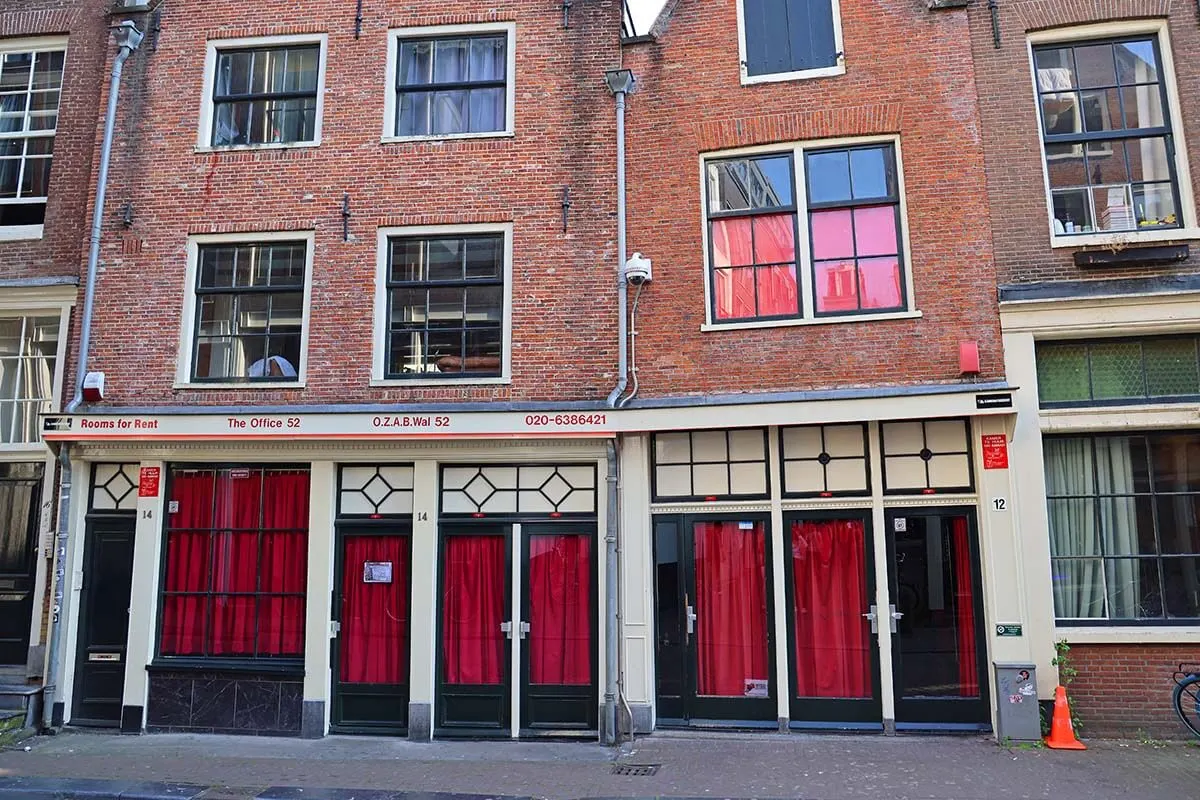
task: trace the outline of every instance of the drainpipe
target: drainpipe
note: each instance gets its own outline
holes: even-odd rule
[[[615,746],[618,742],[617,728],[618,660],[618,573],[617,568],[618,550],[617,543],[618,523],[618,477],[617,450],[615,440],[609,440],[606,449],[607,470],[606,543],[606,624],[605,641],[606,659],[603,739],[606,745]]]
[[[619,321],[618,330],[619,346],[618,383],[607,398],[607,407],[616,408],[619,400],[626,390],[628,369],[627,351],[628,337],[628,288],[625,274],[626,252],[626,169],[625,146],[625,121],[626,95],[633,89],[635,82],[632,71],[625,69],[607,71],[606,82],[615,99],[617,132],[617,222],[618,256],[617,273]]]
[[[66,414],[73,414],[83,401],[82,390],[90,348],[91,329],[108,172],[115,126],[120,83],[124,62],[139,45],[144,35],[127,19],[115,27],[116,42],[119,48],[113,64],[99,165],[87,268],[87,273],[73,398],[66,407]],[[59,459],[61,469],[58,526],[54,556],[55,570],[55,587],[50,624],[47,661],[48,681],[44,684],[43,701],[43,727],[50,728],[53,723],[53,703],[58,682],[63,673],[58,657],[62,631],[61,616],[72,491],[70,448],[67,442],[60,448]]]

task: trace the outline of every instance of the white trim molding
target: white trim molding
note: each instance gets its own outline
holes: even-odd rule
[[[378,229],[372,372],[371,386],[388,387],[511,384],[513,247],[513,223],[505,222],[420,226],[382,227]],[[503,240],[502,295],[503,299],[501,371],[498,377],[465,377],[385,378],[388,334],[388,300],[387,277],[389,262],[389,240],[394,237],[419,237],[460,236],[472,234],[502,234]]]
[[[771,73],[752,76],[748,74],[746,38],[746,28],[744,20],[744,0],[736,0],[738,46],[738,58],[740,81],[743,86],[759,84],[813,79],[817,78],[838,76],[846,73],[840,7],[840,0],[831,0],[834,34],[834,49],[837,63],[833,66],[778,73]]]

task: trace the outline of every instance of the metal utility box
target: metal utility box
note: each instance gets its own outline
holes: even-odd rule
[[[1042,737],[1036,681],[1035,665],[1026,663],[995,662],[997,702],[997,738],[1003,741],[1040,741]]]

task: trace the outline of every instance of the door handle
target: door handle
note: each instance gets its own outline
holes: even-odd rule
[[[878,633],[878,621],[877,606],[873,604],[868,612],[862,614],[863,617],[870,621],[871,628],[871,633]]]
[[[531,629],[530,623],[522,620],[519,624],[518,632],[519,638],[524,639],[526,635],[530,633]]]
[[[689,635],[694,634],[695,630],[695,624],[698,618],[693,606],[689,605],[686,608],[686,630]]]
[[[513,639],[513,625],[511,621],[506,621],[499,624],[501,632],[505,633],[510,640]]]
[[[890,629],[893,633],[897,632],[897,621],[901,619],[905,614],[896,610],[895,604],[889,604]]]

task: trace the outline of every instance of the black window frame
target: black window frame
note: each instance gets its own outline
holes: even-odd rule
[[[1094,143],[1117,143],[1122,149],[1126,177],[1132,178],[1127,157],[1124,153],[1124,142],[1158,138],[1163,139],[1170,176],[1169,181],[1129,181],[1135,226],[1131,229],[1098,229],[1094,218],[1091,231],[1053,232],[1053,238],[1067,240],[1082,236],[1139,234],[1184,229],[1177,148],[1160,38],[1158,33],[1142,33],[1120,36],[1040,43],[1032,47],[1036,111],[1042,148],[1043,165],[1047,172],[1046,191],[1047,208],[1051,224],[1055,221],[1054,200],[1055,190],[1050,181],[1051,156],[1047,148],[1054,145],[1076,145],[1080,147],[1087,192],[1093,192],[1088,146]],[[1123,88],[1152,85],[1148,83],[1121,84],[1119,74],[1114,73],[1116,85],[1082,88],[1042,90],[1038,82],[1036,59],[1039,52],[1069,49],[1075,64],[1074,51],[1080,48],[1102,45],[1113,47],[1133,43],[1150,43],[1154,54],[1159,98],[1164,125],[1091,132],[1085,132],[1083,97],[1085,92],[1108,92],[1116,89],[1123,124],[1127,118]],[[1136,186],[1170,183],[1176,216],[1174,223],[1140,227],[1136,215],[1136,199],[1132,194]],[[1071,92],[1081,100],[1077,108],[1080,131],[1048,135],[1042,97],[1059,93]],[[1077,76],[1077,68],[1072,72]]]
[[[387,252],[383,278],[384,289],[383,354],[382,372],[384,380],[406,381],[423,380],[444,381],[482,379],[500,379],[504,377],[508,353],[506,348],[507,308],[509,301],[509,289],[505,284],[511,277],[508,263],[509,255],[509,233],[502,231],[474,232],[445,231],[416,234],[397,232],[385,237]],[[409,372],[393,372],[392,365],[394,356],[392,336],[405,330],[422,332],[424,365],[437,363],[429,357],[429,290],[440,288],[464,290],[463,312],[459,329],[462,335],[459,354],[463,368],[456,372],[423,371]],[[397,281],[392,279],[394,246],[398,242],[405,241],[426,243],[446,239],[462,240],[462,278],[446,280]],[[495,287],[500,290],[500,320],[497,326],[500,344],[498,365],[495,370],[466,370],[467,342],[466,289]],[[467,248],[464,243],[472,240],[493,240],[499,249],[500,257],[498,276],[494,278],[468,278],[466,272]],[[394,328],[393,317],[395,292],[402,289],[423,289],[427,292],[425,322],[423,327],[406,327]]]
[[[1040,340],[1035,343],[1035,369],[1038,369],[1039,407],[1049,409],[1161,404],[1200,402],[1200,393],[1172,395],[1149,395],[1149,387],[1145,343],[1152,342],[1192,341],[1196,353],[1198,374],[1200,374],[1200,335],[1192,334],[1162,336],[1110,337],[1089,339],[1051,340]],[[1092,348],[1097,345],[1125,344],[1136,343],[1140,346],[1141,368],[1141,379],[1145,394],[1127,398],[1095,398],[1095,386],[1092,362]],[[1089,398],[1080,400],[1058,400],[1046,401],[1042,399],[1042,374],[1040,370],[1039,357],[1045,348],[1057,347],[1078,346],[1086,349],[1087,377]]]
[[[312,257],[310,239],[299,238],[282,240],[255,240],[220,242],[204,242],[197,245],[194,281],[192,285],[193,323],[188,382],[197,384],[256,383],[299,383],[301,379],[306,333],[306,295],[310,278],[307,261]],[[202,339],[214,338],[201,335],[202,316],[201,303],[204,296],[223,295],[250,296],[256,295],[266,296],[299,293],[301,317],[295,376],[272,376],[264,364],[264,374],[260,376],[232,376],[202,377],[197,374],[198,360]],[[305,264],[300,287],[291,286],[202,287],[204,251],[210,249],[256,247],[254,248],[275,247],[304,247]],[[269,348],[270,334],[268,311],[268,329],[262,336]],[[268,359],[271,355],[265,346],[263,358]],[[227,337],[239,336],[230,332]]]
[[[650,445],[651,491],[652,503],[663,503],[767,500],[771,496],[769,430],[768,426],[730,429],[692,429],[660,432],[652,434]],[[711,495],[695,494],[694,467],[699,466],[710,466],[724,465],[726,469],[726,480],[731,490],[729,494]],[[748,494],[732,493],[733,482],[732,467],[736,464],[761,464],[763,471],[765,492]],[[658,469],[664,466],[687,466],[689,470],[689,487],[693,493],[689,495],[664,495],[659,492]],[[688,438],[689,457],[687,461],[660,463],[657,458],[657,441],[660,435],[675,435],[686,434]],[[762,459],[733,459],[730,437],[733,432],[758,431],[762,437]],[[706,434],[723,433],[725,438],[726,457],[722,460],[702,461],[696,459],[694,441],[696,434]]]
[[[510,107],[515,101],[509,90],[509,82],[515,79],[510,68],[510,48],[514,47],[514,41],[508,30],[495,30],[408,36],[401,31],[393,35],[393,45],[395,56],[395,70],[389,91],[393,92],[394,110],[390,122],[390,136],[399,139],[411,139],[501,136],[509,133]],[[468,42],[486,39],[500,39],[504,46],[504,79],[494,79],[434,82],[432,76],[429,84],[401,84],[401,57],[404,44],[430,43],[436,53],[436,42],[464,40]],[[469,95],[468,100],[468,130],[452,132],[437,132],[433,130],[432,108],[436,95],[441,92],[460,91],[469,92],[474,89],[500,89],[503,102],[503,120],[500,128],[476,131],[470,129]],[[430,94],[431,116],[428,133],[404,134],[400,132],[400,120],[404,96],[410,94]]]
[[[255,148],[313,145],[319,142],[321,78],[324,65],[324,47],[320,41],[311,41],[224,47],[216,47],[213,64],[212,91],[209,99],[211,116],[207,133],[208,146],[215,149]],[[313,128],[311,138],[271,142],[217,142],[217,127],[219,123],[219,111],[222,106],[244,103],[296,100],[303,100],[311,97],[313,105]],[[250,53],[256,58],[260,53],[281,52],[290,57],[291,51],[315,51],[317,61],[312,90],[301,90],[266,92],[219,93],[219,73],[222,56],[240,53]],[[247,134],[253,126],[248,121]],[[253,81],[253,66],[249,79]]]
[[[1,95],[24,95],[25,115],[20,130],[0,134],[0,144],[20,143],[20,155],[6,155],[0,163],[12,161],[18,162],[15,193],[13,197],[0,198],[0,231],[7,229],[44,226],[53,171],[54,148],[62,106],[61,99],[66,72],[67,44],[22,47],[19,41],[9,48],[0,51],[0,62],[11,56],[28,54],[30,58],[30,74],[25,88],[0,91]],[[53,113],[55,124],[52,129],[30,128],[34,112],[32,107],[35,95],[47,95],[51,93],[58,95]],[[44,180],[45,194],[24,194],[25,172],[31,161],[46,161]],[[38,61],[43,58],[62,59],[57,74],[57,82],[35,88]],[[29,153],[33,142],[44,142],[41,146],[45,153]],[[48,116],[49,109],[38,109],[40,117]],[[4,70],[0,63],[0,74]]]
[[[1156,561],[1159,598],[1162,605],[1162,615],[1155,617],[1059,617],[1053,608],[1056,627],[1134,627],[1157,626],[1194,626],[1200,623],[1200,615],[1192,617],[1168,616],[1164,560],[1192,558],[1200,562],[1200,553],[1164,553],[1162,545],[1162,529],[1159,522],[1159,499],[1164,496],[1200,496],[1200,492],[1174,492],[1158,491],[1151,440],[1155,438],[1183,435],[1200,437],[1200,432],[1194,429],[1166,429],[1162,430],[1136,430],[1116,432],[1090,432],[1055,434],[1045,434],[1045,440],[1085,440],[1089,442],[1092,461],[1092,493],[1085,495],[1052,495],[1046,490],[1047,515],[1051,515],[1050,506],[1051,500],[1094,500],[1094,511],[1096,543],[1100,554],[1093,556],[1050,556],[1051,579],[1055,578],[1055,561],[1098,561],[1102,567],[1109,561]],[[1104,553],[1104,537],[1098,533],[1101,519],[1100,506],[1104,500],[1114,498],[1149,499],[1156,552],[1152,554],[1121,554],[1109,555]],[[1099,471],[1093,467],[1099,458],[1096,448],[1099,439],[1131,439],[1142,438],[1145,444],[1148,492],[1132,491],[1126,494],[1110,493],[1101,494],[1099,486]],[[1109,594],[1105,589],[1105,612],[1108,613]],[[1043,471],[1049,465],[1043,462]]]

